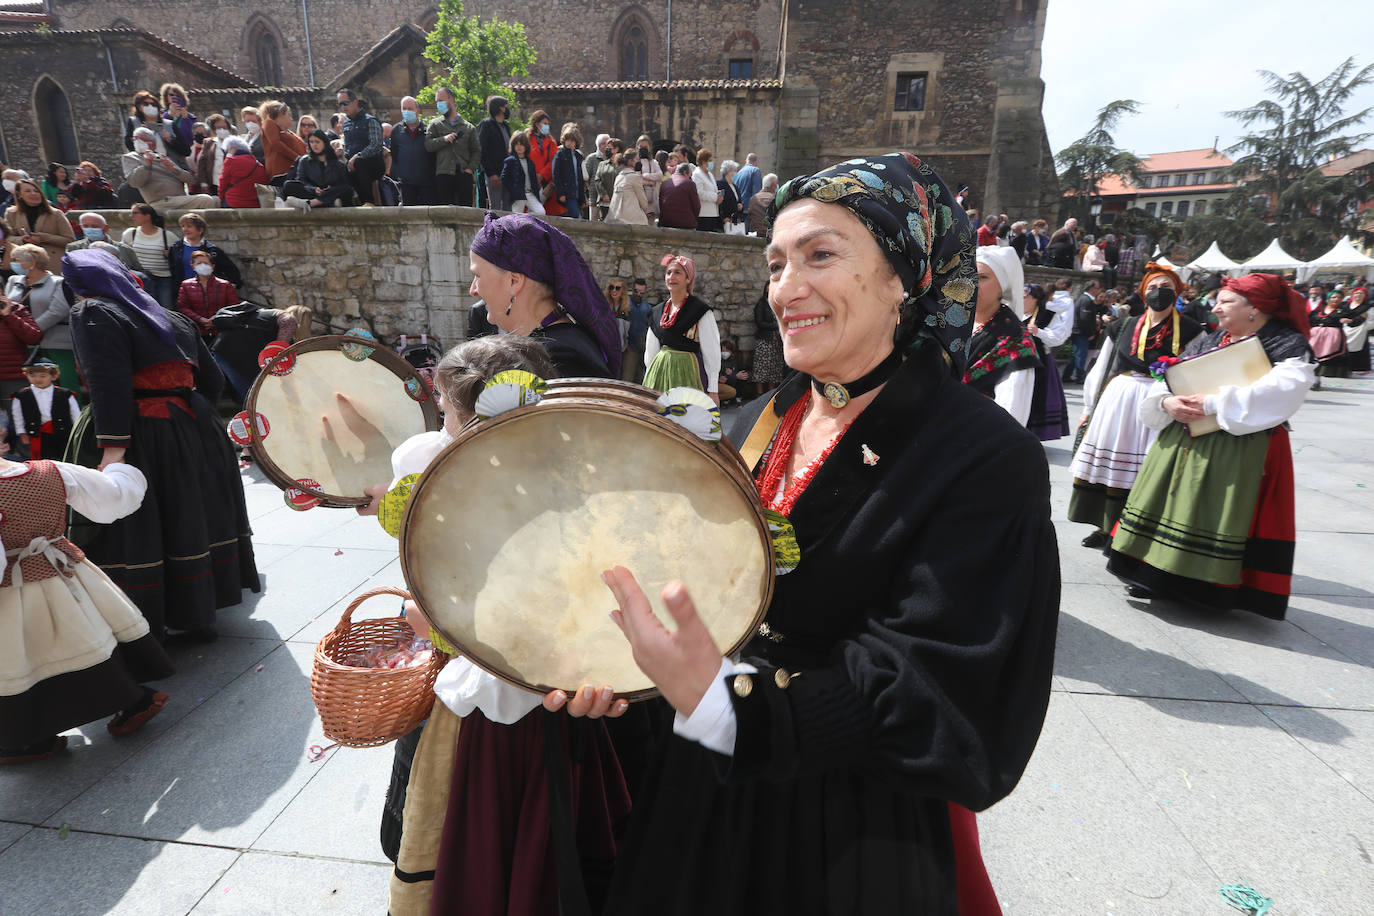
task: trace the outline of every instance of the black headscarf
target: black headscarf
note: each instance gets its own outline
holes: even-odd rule
[[[876,157],[852,159],[816,174],[792,179],[778,190],[767,211],[770,232],[780,210],[802,197],[842,205],[854,213],[869,229],[903,284],[907,296],[902,304],[902,330],[897,343],[913,347],[932,339],[950,356],[954,377],[962,379],[976,301],[977,281],[974,234],[967,217],[950,189],[931,167],[909,153],[894,153]]]

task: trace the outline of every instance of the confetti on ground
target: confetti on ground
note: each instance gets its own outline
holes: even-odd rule
[[[335,553],[334,551],[334,556],[339,556],[343,554],[343,551],[340,549],[336,549]]]
[[[260,665],[257,665],[255,671],[260,672],[264,670],[264,666],[262,664],[258,664]]]
[[[67,839],[70,834],[70,824],[64,821],[60,826],[58,833],[59,839],[63,840]]]

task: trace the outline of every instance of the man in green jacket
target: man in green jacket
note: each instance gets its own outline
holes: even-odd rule
[[[436,205],[450,205],[473,206],[475,189],[473,171],[480,160],[480,147],[476,128],[458,113],[452,91],[446,88],[439,88],[436,93],[436,104],[440,115],[429,123],[424,148],[436,156],[434,193]]]

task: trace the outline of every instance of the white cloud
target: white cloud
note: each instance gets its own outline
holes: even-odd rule
[[[1210,147],[1217,136],[1221,150],[1235,142],[1243,127],[1222,112],[1247,107],[1267,96],[1258,69],[1286,74],[1297,71],[1316,81],[1350,55],[1359,67],[1371,61],[1367,43],[1368,3],[1357,0],[1317,0],[1306,7],[1266,0],[1158,0],[1146,6],[1105,5],[1098,0],[1048,0],[1041,75],[1046,84],[1044,115],[1051,146],[1056,153],[1084,133],[1101,107],[1116,99],[1132,98],[1141,102],[1141,114],[1124,118],[1114,135],[1118,144],[1139,154]],[[1374,87],[1366,87],[1350,99],[1346,112],[1374,106]],[[1374,129],[1374,117],[1364,127]]]

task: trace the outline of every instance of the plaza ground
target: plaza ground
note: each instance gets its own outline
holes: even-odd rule
[[[1217,893],[1222,884],[1245,883],[1274,900],[1273,914],[1365,914],[1374,910],[1374,401],[1374,383],[1337,381],[1314,393],[1293,422],[1299,537],[1293,600],[1286,622],[1127,599],[1097,553],[1078,546],[1087,529],[1067,522],[1069,441],[1048,444],[1064,583],[1056,672],[1048,718],[1034,758],[1014,795],[979,818],[987,864],[1007,914],[1235,914]],[[100,722],[73,732],[70,751],[46,762],[0,770],[0,914],[38,914],[384,914],[389,870],[376,837],[393,749],[332,749],[313,762],[308,749],[324,741],[307,689],[313,646],[337,621],[349,597],[374,584],[403,585],[394,539],[347,509],[293,513],[254,469],[245,476],[264,591],[222,614],[217,644],[175,650],[179,673],[159,686],[173,697],[165,711],[134,737],[112,740]],[[364,606],[378,616],[395,613],[394,598]]]

